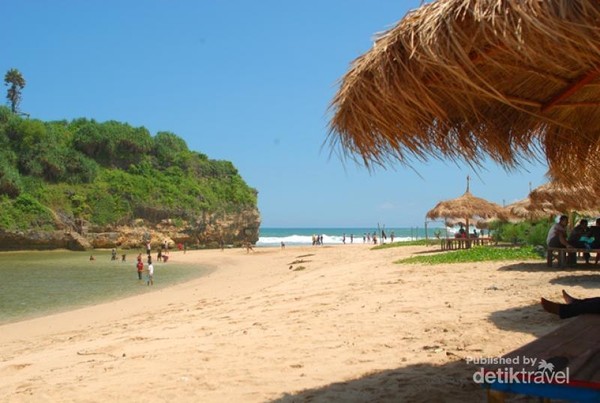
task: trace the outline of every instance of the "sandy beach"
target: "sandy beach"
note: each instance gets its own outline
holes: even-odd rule
[[[248,254],[244,249],[174,252],[171,260],[199,263],[217,268],[211,275],[165,289],[121,300],[49,316],[0,326],[0,394],[2,402],[273,402],[430,402],[435,401],[484,402],[486,393],[471,380],[478,366],[467,362],[467,358],[498,357],[565,323],[540,309],[539,296],[558,300],[563,287],[578,296],[593,296],[600,279],[593,267],[564,270],[546,268],[543,261],[454,264],[435,266],[394,264],[398,258],[423,253],[438,253],[439,247],[406,247],[376,250],[362,244],[316,247],[260,248]],[[167,264],[156,269],[155,279],[160,283],[160,270],[168,270]]]

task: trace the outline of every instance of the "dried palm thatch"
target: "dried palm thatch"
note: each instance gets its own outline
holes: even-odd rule
[[[513,222],[526,220],[533,221],[548,218],[552,218],[553,216],[561,214],[561,211],[555,209],[549,202],[535,203],[528,197],[508,205],[504,208],[509,216],[508,220]]]
[[[434,208],[427,212],[426,217],[430,219],[437,219],[442,218],[446,221],[463,222],[464,219],[467,230],[471,219],[475,221],[496,218],[505,218],[505,213],[502,207],[496,204],[475,196],[469,191],[469,184],[467,184],[466,192],[461,196],[455,199],[438,202]]]
[[[594,190],[591,186],[585,186],[581,185],[573,186],[566,186],[559,183],[550,182],[536,188],[530,192],[529,197],[535,207],[544,206],[550,206],[558,211],[574,211],[585,214],[595,215],[600,209],[600,202]]]
[[[357,157],[367,166],[397,161],[408,165],[412,159],[443,158],[480,165],[486,156],[511,170],[530,158],[547,159],[550,177],[568,184],[594,179],[600,189],[600,129],[600,3],[596,0],[438,0],[410,12],[394,27],[377,38],[371,50],[356,59],[341,81],[340,87],[331,104],[332,116],[328,139],[333,148],[339,146],[346,156]]]
[[[473,226],[478,229],[486,229],[490,228],[491,223],[498,220],[495,216],[494,218],[484,219],[479,219],[474,222]],[[465,220],[458,218],[449,218],[445,220],[445,225],[448,227],[453,227],[459,225],[465,226]]]

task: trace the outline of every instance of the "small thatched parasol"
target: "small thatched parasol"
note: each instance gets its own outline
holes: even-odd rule
[[[550,218],[555,215],[561,214],[561,212],[553,207],[550,203],[545,202],[541,203],[535,203],[528,197],[508,205],[505,208],[508,215],[508,220],[511,221],[538,220],[546,218]]]
[[[455,199],[447,200],[439,202],[434,208],[427,212],[426,217],[430,219],[435,219],[444,218],[448,223],[449,219],[454,219],[456,222],[464,220],[468,232],[469,221],[473,220],[497,218],[503,218],[505,214],[501,206],[478,197],[472,195],[469,189],[469,178],[467,178],[467,188],[465,193],[461,196]]]
[[[394,27],[377,38],[371,50],[355,60],[343,79],[331,106],[333,112],[328,139],[333,146],[340,145],[348,155],[359,156],[366,165],[382,164],[390,160],[408,163],[411,158],[443,157],[481,164],[486,156],[510,169],[532,157],[541,158],[545,153],[551,177],[566,183],[593,183],[600,189],[600,80],[600,1],[593,0],[437,0],[409,13]]]

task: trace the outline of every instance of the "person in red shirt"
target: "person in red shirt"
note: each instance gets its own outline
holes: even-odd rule
[[[138,279],[141,280],[142,280],[142,275],[144,267],[144,265],[141,258],[138,258],[136,266],[137,267]]]

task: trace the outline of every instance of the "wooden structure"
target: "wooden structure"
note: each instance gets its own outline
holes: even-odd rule
[[[426,218],[433,219],[443,218],[447,224],[450,219],[464,221],[465,223],[467,233],[469,229],[469,220],[476,221],[481,220],[504,218],[505,214],[504,209],[497,204],[475,196],[470,191],[470,177],[467,175],[467,185],[465,193],[461,196],[457,198],[438,202],[435,207],[427,212]],[[468,249],[472,242],[467,240],[473,238],[466,238],[467,242],[462,243],[458,242],[459,246],[464,244]],[[444,249],[443,243],[441,248]]]
[[[495,363],[483,366],[478,374],[488,390],[488,402],[504,402],[505,394],[512,393],[536,396],[548,399],[557,399],[581,402],[600,402],[600,344],[597,339],[600,332],[600,315],[581,315],[574,319],[566,321],[565,325],[550,333],[503,356]]]
[[[575,253],[579,254],[588,253],[596,253],[596,258],[595,263],[597,264],[600,260],[600,249],[573,248],[569,248],[547,247],[547,266],[552,267],[554,259],[555,261],[556,259],[558,267],[563,267],[567,266],[567,259],[566,257],[568,253]]]
[[[467,249],[477,245],[488,245],[493,242],[492,238],[488,237],[479,237],[475,238],[447,238],[441,240],[441,250],[450,250]]]

